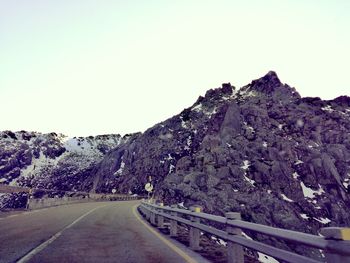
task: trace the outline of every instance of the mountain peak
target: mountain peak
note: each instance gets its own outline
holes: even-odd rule
[[[257,79],[252,81],[250,85],[251,88],[257,91],[266,93],[270,93],[274,92],[276,88],[283,86],[275,71],[269,71],[266,75],[261,78]]]

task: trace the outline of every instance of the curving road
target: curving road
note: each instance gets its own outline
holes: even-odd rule
[[[123,202],[104,202],[73,204],[26,212],[5,217],[0,219],[0,263],[7,262],[71,262],[121,262],[135,263],[178,262],[197,262],[190,259],[173,247],[153,233],[140,220],[135,208],[139,201],[125,201]]]

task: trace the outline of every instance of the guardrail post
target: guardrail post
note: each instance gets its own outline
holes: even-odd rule
[[[322,234],[326,240],[341,241],[349,241],[350,239],[350,228],[332,227],[324,227],[326,228],[321,228],[320,232],[321,236]],[[324,252],[325,252],[325,256],[326,262],[335,262],[350,263],[350,256],[348,255],[339,254],[330,250],[325,249]]]
[[[160,215],[158,215],[157,218],[157,222],[158,228],[163,228],[164,226],[164,217]],[[165,204],[161,203],[158,205],[162,207],[162,206]],[[162,210],[160,209],[157,210],[160,212],[162,212]]]
[[[175,220],[170,220],[170,236],[172,237],[176,237],[177,235],[177,221]],[[172,216],[177,217],[177,212],[173,211],[171,213]],[[173,205],[170,207],[175,208],[176,208],[176,205]]]
[[[241,245],[228,241],[227,245],[228,253],[228,263],[244,263],[244,257],[243,248]],[[226,232],[230,235],[242,235],[242,231],[240,228],[236,228],[229,225],[227,225],[226,230]],[[229,212],[225,214],[225,217],[229,220],[241,220],[241,216],[240,213],[230,212]]]
[[[156,215],[154,210],[156,210],[152,207],[149,209],[151,209],[150,212],[150,223],[155,226],[156,224]]]
[[[150,219],[150,215],[148,209],[149,209],[147,205],[144,205],[144,211],[146,218],[147,221],[151,220]]]
[[[200,250],[200,230],[196,228],[192,227],[190,227],[190,231],[189,236],[190,240],[190,248],[193,250]],[[193,213],[196,213],[201,212],[201,207],[199,206],[193,206],[190,208]],[[192,216],[190,218],[191,221],[196,223],[200,223],[200,218]]]

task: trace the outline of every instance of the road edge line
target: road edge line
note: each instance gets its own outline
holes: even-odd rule
[[[134,206],[133,205],[132,211],[135,216],[145,227],[162,241],[172,250],[182,257],[187,263],[199,263],[194,259],[192,258],[187,254],[179,248],[174,245],[168,240],[165,238],[157,231],[151,227],[146,223],[144,221],[141,217],[137,211],[138,204]]]

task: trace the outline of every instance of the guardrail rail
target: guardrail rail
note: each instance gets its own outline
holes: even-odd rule
[[[260,252],[275,258],[284,262],[297,263],[316,263],[323,262],[285,250],[257,241],[246,238],[242,234],[242,230],[248,230],[252,232],[287,241],[293,243],[323,250],[326,262],[337,263],[350,263],[350,228],[331,227],[321,228],[319,233],[323,236],[318,236],[299,232],[252,223],[241,220],[240,213],[230,212],[225,214],[225,217],[213,215],[201,212],[200,206],[194,206],[189,210],[166,206],[161,203],[159,205],[144,201],[140,204],[139,209],[151,224],[160,228],[164,227],[164,220],[170,221],[170,237],[177,237],[178,223],[186,225],[189,229],[189,245],[192,250],[200,250],[200,239],[201,231],[210,234],[227,242],[228,263],[244,263],[244,247]],[[225,230],[214,227],[204,223],[203,220],[214,222],[223,225]]]

